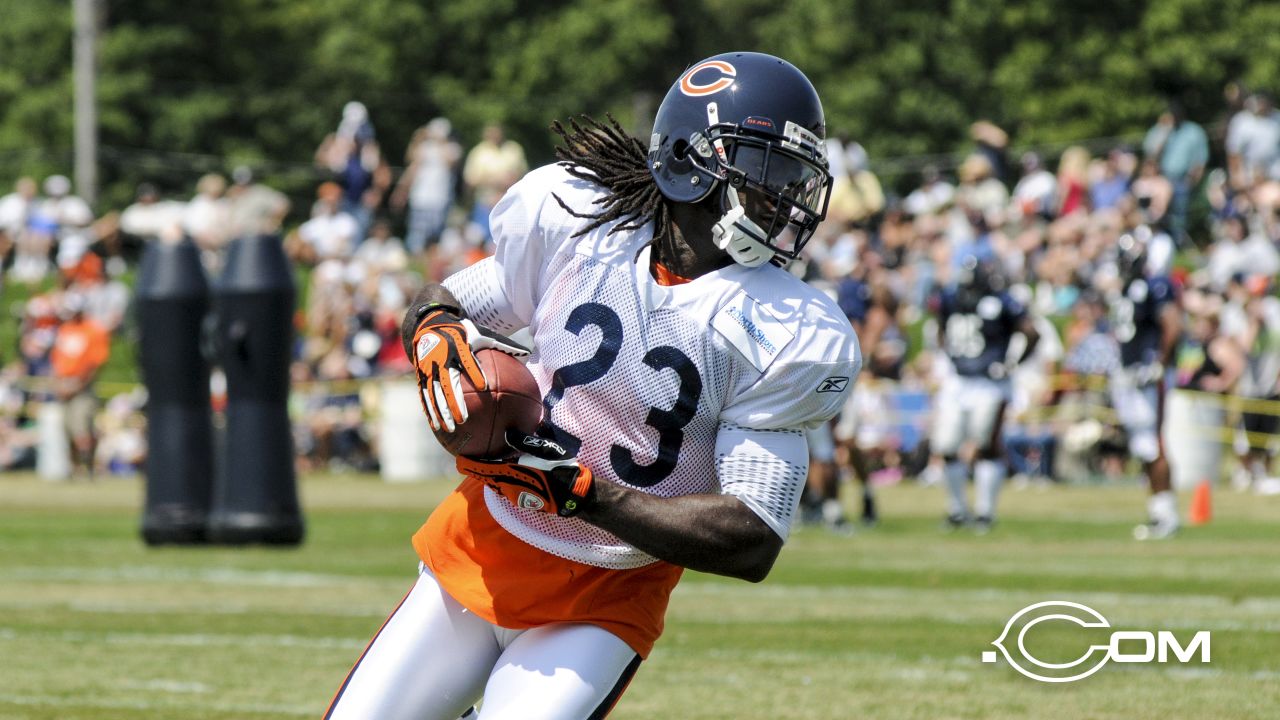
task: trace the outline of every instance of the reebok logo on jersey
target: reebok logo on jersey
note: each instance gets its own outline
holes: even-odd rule
[[[815,392],[819,393],[844,392],[850,378],[842,376],[833,376],[825,379],[819,386]]]
[[[769,311],[743,290],[739,290],[712,318],[711,325],[759,371],[763,372],[791,341],[795,335]]]

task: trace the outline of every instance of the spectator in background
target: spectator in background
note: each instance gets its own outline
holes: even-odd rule
[[[1210,138],[1211,143],[1224,145],[1230,155],[1234,135],[1242,125],[1246,123],[1250,114],[1247,110],[1251,94],[1243,83],[1237,80],[1232,80],[1225,84],[1222,92],[1223,104],[1222,113],[1214,123]]]
[[[406,243],[407,248],[413,255],[432,254],[446,225],[448,213],[456,198],[455,179],[462,155],[462,147],[451,138],[451,124],[446,118],[437,117],[416,132],[406,153],[407,166],[391,198],[391,206],[398,211],[408,208]],[[432,274],[433,259],[427,258],[428,274]]]
[[[0,368],[0,471],[15,470],[32,470],[36,469],[38,432],[32,419],[27,413],[27,394],[22,387],[24,377],[22,363],[11,363]]]
[[[13,280],[30,285],[37,284],[46,278],[50,269],[49,257],[55,245],[58,226],[51,218],[33,213],[14,239],[14,258],[9,274]]]
[[[971,210],[984,217],[988,217],[995,213],[1003,213],[1008,203],[1009,194],[1004,184],[995,177],[994,169],[989,158],[983,154],[975,153],[968,156],[961,165],[958,171],[960,183],[956,191],[957,203],[965,209]]]
[[[36,203],[38,189],[36,181],[29,177],[21,177],[16,181],[14,191],[0,198],[0,230],[14,240],[25,227]]]
[[[314,265],[330,260],[343,264],[351,257],[357,243],[361,239],[359,225],[355,218],[341,209],[343,189],[334,182],[326,182],[317,187],[317,201],[313,207],[312,216],[286,239],[285,248],[290,257],[299,262],[309,265]]]
[[[921,185],[911,192],[903,202],[903,208],[908,214],[916,217],[936,214],[951,204],[954,198],[955,188],[949,183],[942,179],[941,173],[936,166],[930,165],[924,168],[921,173]]]
[[[375,130],[366,107],[358,101],[350,101],[343,107],[342,118],[336,131],[326,136],[316,152],[316,163],[333,174],[341,190],[340,209],[356,221],[358,239],[363,239],[390,184],[391,174],[375,136]]]
[[[384,218],[379,218],[374,221],[368,237],[358,246],[352,259],[362,264],[375,274],[391,271],[404,263],[405,248],[401,240],[393,236],[390,223]]]
[[[1143,142],[1143,148],[1146,158],[1158,158],[1160,174],[1172,184],[1173,192],[1166,219],[1166,228],[1179,247],[1186,242],[1186,215],[1191,193],[1199,184],[1209,158],[1208,139],[1202,127],[1186,118],[1185,110],[1180,103],[1173,101],[1149,130]]]
[[[1024,218],[1039,217],[1046,220],[1052,220],[1058,208],[1057,178],[1045,168],[1039,155],[1033,151],[1022,154],[1021,160],[1022,174],[1013,191],[1013,208]]]
[[[71,193],[71,181],[64,175],[54,175],[46,178],[43,186],[46,197],[37,203],[33,212],[50,220],[58,227],[58,237],[61,238],[70,233],[82,230],[93,222],[93,213],[86,201]]]
[[[1280,299],[1271,294],[1273,274],[1254,274],[1234,279],[1227,291],[1227,302],[1222,312],[1222,332],[1231,335],[1246,353],[1246,361],[1236,389],[1238,394],[1250,399],[1273,403],[1280,402]],[[1232,477],[1232,484],[1239,491],[1259,486],[1268,476],[1280,433],[1280,415],[1258,403],[1245,406],[1242,415],[1242,432],[1235,445],[1241,464]]]
[[[1061,217],[1077,213],[1088,213],[1088,169],[1091,158],[1088,151],[1080,146],[1072,146],[1065,150],[1059,160],[1056,182],[1058,198],[1056,217]]]
[[[228,208],[228,240],[253,235],[270,235],[278,233],[291,206],[290,202],[284,194],[263,184],[254,181],[253,171],[248,166],[238,166],[232,171],[233,184],[226,193]]]
[[[505,139],[502,127],[495,123],[485,127],[482,140],[468,154],[464,165],[463,178],[473,196],[473,209],[470,220],[480,231],[485,243],[490,239],[489,214],[498,200],[514,182],[524,175],[528,168],[523,148],[516,141]]]
[[[101,417],[100,435],[95,454],[95,468],[98,473],[108,476],[133,475],[140,471],[145,463],[147,448],[145,433],[146,419],[141,410],[141,401],[133,392],[116,395],[107,402],[105,410]]]
[[[109,358],[110,342],[108,332],[85,315],[86,298],[74,293],[64,295],[62,314],[65,320],[58,328],[50,357],[56,399],[65,406],[65,425],[71,444],[71,460],[74,473],[85,473],[91,480],[93,476],[95,442],[94,421],[98,406],[94,383],[99,371]]]
[[[828,211],[828,219],[835,223],[862,225],[866,224],[885,208],[885,197],[880,181],[868,168],[866,151],[856,142],[842,143],[833,139],[828,141],[828,147],[837,149],[839,161],[831,163],[831,170],[834,180]]]
[[[1219,221],[1216,228],[1216,239],[1210,250],[1206,270],[1212,285],[1217,291],[1225,291],[1233,277],[1257,274],[1264,276],[1273,276],[1280,271],[1280,254],[1270,239],[1260,232],[1249,232],[1246,218],[1233,213]]]
[[[135,202],[127,207],[120,216],[120,231],[144,243],[161,239],[174,239],[181,236],[183,215],[185,211],[185,202],[161,200],[158,188],[150,183],[141,183],[137,189]]]
[[[992,169],[992,176],[1003,183],[1006,179],[1008,172],[1007,164],[1008,134],[1002,129],[988,120],[980,120],[973,123],[969,130],[971,139],[975,144],[975,151],[987,159]]]
[[[1241,120],[1237,123],[1240,112],[1232,120],[1230,142],[1226,148],[1228,156],[1228,168],[1235,188],[1243,191],[1263,181],[1280,178],[1280,113],[1275,108],[1273,99],[1268,93],[1259,92],[1250,96]]]
[[[1141,164],[1138,177],[1134,181],[1131,188],[1140,224],[1154,226],[1164,226],[1166,216],[1173,199],[1174,191],[1173,184],[1164,176],[1160,174],[1158,160],[1154,158],[1145,158]]]
[[[1113,148],[1104,159],[1096,160],[1090,163],[1088,175],[1089,181],[1089,199],[1091,209],[1095,211],[1107,210],[1119,206],[1129,192],[1133,171],[1133,157],[1120,148]]]
[[[64,246],[57,255],[63,289],[84,299],[87,316],[109,333],[114,333],[123,323],[128,306],[130,293],[129,288],[118,279],[108,278],[104,270],[104,262],[100,256],[84,247]]]
[[[182,215],[182,228],[200,250],[204,267],[212,273],[221,267],[221,255],[227,241],[230,215],[230,206],[224,195],[226,188],[226,179],[218,174],[207,174],[200,178],[196,186],[196,194],[187,204]]]
[[[34,378],[48,377],[51,373],[49,356],[57,336],[58,327],[57,306],[58,299],[56,293],[43,293],[31,297],[25,304],[23,317],[19,330],[19,358],[23,367],[23,375]]]
[[[1227,430],[1224,401],[1209,395],[1232,395],[1247,366],[1246,354],[1236,337],[1224,332],[1221,325],[1222,297],[1216,294],[1201,292],[1199,288],[1190,288],[1185,295],[1185,306],[1188,316],[1187,331],[1177,349],[1175,375],[1178,387],[1191,391],[1187,413],[1191,427],[1172,426],[1169,445],[1186,450],[1180,461],[1186,464],[1178,466],[1179,474],[1197,482],[1215,482],[1221,469],[1215,453],[1192,453],[1190,449],[1196,446],[1216,446],[1219,442],[1218,435]]]
[[[15,183],[15,191],[0,197],[0,270],[10,265],[10,257],[26,229],[27,221],[36,197],[37,187],[35,180],[24,176]],[[3,288],[3,277],[0,275],[0,288]]]
[[[44,183],[45,198],[35,197],[30,188],[20,188],[18,193],[7,197],[10,207],[3,211],[13,217],[12,223],[25,212],[25,222],[13,238],[15,254],[11,275],[17,281],[28,283],[36,283],[44,279],[51,268],[49,260],[61,240],[74,237],[76,241],[87,244],[87,228],[93,220],[92,212],[83,199],[71,194],[71,183],[64,175],[52,175]]]

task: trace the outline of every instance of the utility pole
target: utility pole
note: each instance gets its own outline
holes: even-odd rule
[[[73,0],[74,27],[73,58],[74,83],[74,169],[76,192],[91,205],[96,204],[98,187],[98,131],[96,92],[97,47],[99,27],[98,0]]]

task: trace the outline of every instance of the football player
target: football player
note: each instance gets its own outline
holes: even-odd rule
[[[931,452],[943,458],[945,480],[949,496],[947,525],[954,529],[973,521],[976,532],[988,532],[994,521],[997,496],[1007,471],[1000,438],[1004,412],[1011,395],[1010,370],[1033,352],[1040,336],[1026,310],[1005,291],[1004,278],[992,262],[969,256],[962,261],[955,287],[941,292],[937,313],[939,342],[955,372],[941,386],[935,401],[934,425],[931,435]],[[972,519],[966,497],[967,481],[971,469],[975,488],[974,511]],[[1019,333],[1024,339],[1016,358],[1010,358],[1012,341]]]
[[[647,144],[630,136],[615,122],[576,121],[562,128],[561,162],[532,171],[509,190],[491,214],[496,255],[419,292],[404,321],[403,338],[415,365],[431,424],[448,429],[465,420],[459,377],[484,385],[472,352],[480,346],[519,351],[494,335],[527,327],[533,340],[528,366],[544,394],[544,419],[538,436],[511,436],[512,459],[457,459],[465,480],[432,513],[412,541],[423,564],[417,581],[344,681],[326,718],[453,719],[483,697],[480,719],[601,718],[608,713],[661,633],[669,595],[686,568],[757,582],[769,573],[790,529],[807,473],[806,429],[827,422],[839,409],[862,364],[856,337],[833,301],[784,271],[824,216],[831,184],[824,148],[824,114],[813,86],[798,69],[781,59],[756,53],[729,53],[696,63],[678,78],[661,103]]]
[[[860,484],[862,499],[861,522],[867,526],[875,526],[879,520],[873,488],[869,482],[874,452],[868,451],[880,441],[867,442],[868,436],[877,437],[881,431],[866,426],[867,409],[878,406],[881,394],[867,384],[885,378],[898,381],[905,343],[896,319],[898,303],[879,270],[881,261],[878,252],[863,246],[858,267],[838,285],[838,303],[858,335],[866,363],[863,381],[854,389],[833,430],[835,441],[842,452],[845,464]]]
[[[1163,400],[1166,388],[1166,372],[1181,337],[1181,315],[1170,278],[1163,275],[1149,273],[1146,242],[1134,234],[1124,234],[1118,241],[1119,284],[1108,296],[1111,331],[1120,348],[1120,366],[1109,378],[1112,405],[1127,434],[1130,454],[1141,461],[1150,491],[1147,522],[1134,528],[1135,539],[1165,539],[1176,532],[1180,524],[1177,501],[1171,486],[1170,471],[1160,436],[1163,419]]]

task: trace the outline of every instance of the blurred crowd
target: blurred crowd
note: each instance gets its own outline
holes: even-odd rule
[[[359,382],[378,375],[400,375],[409,367],[398,340],[398,325],[410,296],[424,278],[438,280],[488,254],[488,214],[494,203],[528,169],[521,145],[505,138],[499,124],[486,127],[481,141],[465,153],[446,118],[434,118],[414,133],[398,169],[385,156],[367,107],[355,100],[344,107],[334,130],[319,143],[314,159],[317,182],[311,207],[300,210],[286,195],[257,180],[251,167],[236,167],[228,178],[215,172],[198,178],[188,199],[170,197],[150,182],[139,185],[133,203],[97,216],[64,175],[18,179],[0,201],[0,285],[11,304],[0,318],[0,335],[8,344],[0,353],[0,470],[36,468],[40,449],[59,448],[42,442],[39,413],[52,407],[65,433],[67,459],[53,464],[54,475],[132,474],[145,462],[145,394],[133,386],[96,382],[110,363],[133,364],[133,357],[111,359],[111,346],[128,347],[130,286],[142,251],[148,243],[193,241],[211,278],[218,275],[230,240],[250,234],[280,234],[301,280],[297,344],[292,366],[295,443],[302,468],[376,469],[376,442],[368,416],[375,400]],[[220,406],[225,383],[216,371],[212,389],[216,408]]]
[[[1275,284],[1280,265],[1280,116],[1266,93],[1246,93],[1232,85],[1222,135],[1214,138],[1173,103],[1153,124],[1140,144],[1100,148],[1066,147],[1053,164],[1036,152],[1011,153],[1007,133],[986,120],[971,125],[971,149],[950,175],[935,166],[923,167],[915,187],[897,196],[878,181],[860,144],[843,137],[828,141],[836,181],[827,223],[807,248],[806,262],[791,269],[834,296],[859,332],[866,364],[853,397],[828,438],[810,436],[815,450],[813,464],[821,474],[852,476],[872,485],[914,475],[927,482],[941,482],[940,459],[929,452],[930,402],[955,370],[939,342],[938,292],[953,287],[966,258],[990,270],[990,284],[1027,310],[1040,338],[1032,354],[1016,367],[993,367],[1012,382],[999,444],[1010,472],[1023,482],[1131,476],[1124,429],[1106,385],[1120,367],[1119,345],[1129,339],[1115,311],[1126,281],[1121,270],[1128,246],[1142,248],[1141,278],[1167,278],[1174,286],[1179,328],[1170,386],[1222,395],[1219,410],[1195,428],[1240,457],[1232,477],[1237,488],[1275,488],[1273,458],[1280,439],[1280,305]],[[874,507],[863,506],[867,519],[874,519]]]
[[[882,482],[937,474],[927,446],[930,399],[949,371],[934,319],[937,291],[953,283],[963,258],[975,256],[996,266],[1011,295],[1029,309],[1041,338],[1030,358],[1015,369],[1004,442],[1011,471],[1029,480],[1124,474],[1124,433],[1108,412],[1104,378],[1117,361],[1108,314],[1123,236],[1141,239],[1151,273],[1168,275],[1178,289],[1186,332],[1183,358],[1218,337],[1227,338],[1247,359],[1245,371],[1220,392],[1275,400],[1280,372],[1280,304],[1274,287],[1280,265],[1280,115],[1268,95],[1231,86],[1222,117],[1203,128],[1172,103],[1139,143],[1067,148],[1056,153],[1014,152],[1007,132],[987,120],[972,124],[968,151],[951,163],[923,167],[908,188],[884,182],[860,144],[844,136],[828,141],[834,184],[828,220],[791,270],[835,296],[859,333],[867,363],[852,402],[832,429],[837,447],[825,471]],[[5,285],[27,288],[1,320],[14,330],[0,370],[0,469],[34,466],[35,406],[49,400],[63,405],[73,470],[84,473],[134,472],[145,459],[139,393],[93,384],[110,359],[107,339],[127,331],[128,282],[145,243],[193,239],[210,274],[218,272],[228,240],[249,233],[279,233],[303,280],[293,367],[295,440],[301,468],[376,468],[377,441],[370,418],[377,402],[364,380],[409,369],[398,340],[398,323],[417,284],[442,278],[490,253],[488,215],[496,200],[529,169],[523,149],[495,124],[484,129],[480,142],[464,150],[447,118],[433,118],[414,133],[402,156],[382,148],[370,110],[353,100],[315,150],[316,185],[310,208],[299,208],[244,167],[199,178],[187,199],[176,199],[145,183],[126,208],[96,216],[63,176],[17,180],[13,192],[0,198],[0,261]],[[1255,420],[1237,449],[1243,483],[1269,474],[1275,427]]]

